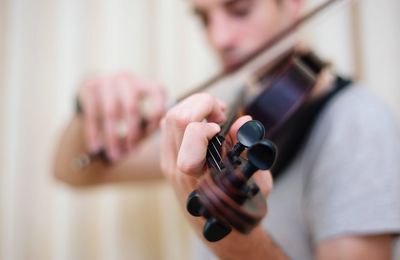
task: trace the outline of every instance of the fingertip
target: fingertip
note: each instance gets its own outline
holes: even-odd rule
[[[222,99],[217,98],[217,102],[220,108],[224,111],[225,111],[227,106],[225,101],[221,100]]]
[[[264,196],[266,197],[269,195],[273,188],[273,179],[270,171],[268,170],[259,170],[253,175],[256,182]]]
[[[208,123],[209,126],[213,132],[217,133],[221,131],[221,129],[220,125],[219,125],[216,123],[210,122],[212,123]]]
[[[240,117],[236,120],[244,123],[251,120],[252,120],[252,116],[250,115],[244,115]]]
[[[245,115],[240,117],[234,122],[234,123],[229,131],[229,135],[232,141],[233,139],[234,141],[235,143],[236,141],[236,134],[240,127],[247,122],[253,119],[252,118],[250,115]]]
[[[250,115],[246,115],[242,116],[237,119],[232,126],[232,130],[233,129],[236,131],[244,124],[249,121],[253,119],[252,118]]]

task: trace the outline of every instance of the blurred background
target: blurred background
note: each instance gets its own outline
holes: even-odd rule
[[[201,27],[192,16],[189,1],[178,0],[0,0],[0,259],[192,259],[192,242],[194,238],[177,205],[173,193],[165,182],[147,182],[103,186],[85,189],[72,188],[54,179],[51,170],[52,158],[59,136],[74,111],[74,99],[78,87],[88,76],[124,70],[163,82],[168,88],[169,97],[174,97],[218,71],[218,67],[202,36]],[[387,102],[400,120],[400,0],[361,0],[319,17],[302,31],[303,37],[321,56],[334,62],[339,72],[359,79]],[[322,1],[309,0],[309,7]]]

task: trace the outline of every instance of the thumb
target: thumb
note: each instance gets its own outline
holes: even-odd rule
[[[271,191],[273,187],[273,181],[272,176],[270,171],[266,170],[263,171],[259,170],[253,176],[254,179],[257,185],[262,193],[264,197],[268,197],[268,196]]]

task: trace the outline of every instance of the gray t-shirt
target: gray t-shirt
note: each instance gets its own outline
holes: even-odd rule
[[[339,92],[327,105],[321,113],[312,131],[308,141],[295,159],[278,180],[274,183],[274,187],[268,199],[268,213],[262,224],[276,242],[291,259],[312,259],[315,245],[322,241],[345,235],[388,233],[400,234],[400,131],[387,107],[364,87],[354,86]],[[198,256],[201,259],[210,259],[211,254],[203,249]]]

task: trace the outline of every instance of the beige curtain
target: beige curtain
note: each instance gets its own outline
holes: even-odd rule
[[[51,160],[57,138],[73,110],[73,101],[77,87],[88,76],[99,73],[107,73],[125,69],[139,75],[155,79],[165,83],[172,98],[217,70],[216,64],[202,37],[199,26],[191,17],[188,1],[172,0],[0,0],[0,259],[192,259],[192,243],[193,235],[184,220],[169,186],[162,182],[104,186],[95,188],[77,190],[64,185],[53,179],[51,172]],[[361,0],[355,7],[347,6],[311,25],[304,33],[318,51],[336,63],[339,71],[348,74],[356,74],[389,103],[400,116],[400,72],[400,33],[400,2],[396,0]],[[321,1],[313,0],[310,5]]]

